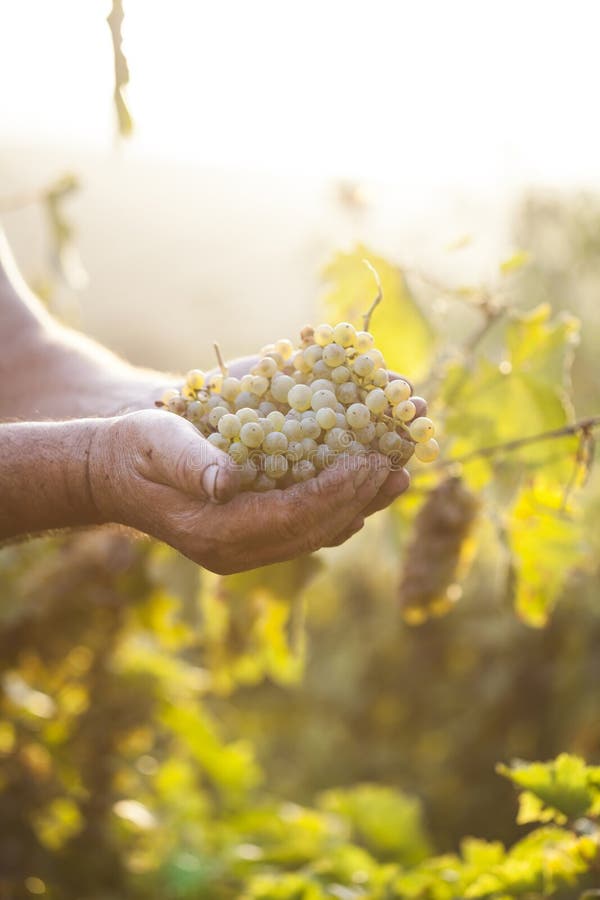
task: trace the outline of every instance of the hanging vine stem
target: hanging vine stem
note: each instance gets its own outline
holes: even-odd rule
[[[218,343],[214,341],[213,345],[217,359],[218,365],[223,377],[227,377],[228,373],[228,368],[224,360],[221,349]]]
[[[376,283],[377,289],[377,293],[371,305],[367,311],[363,316],[363,327],[364,331],[369,331],[370,322],[373,312],[383,299],[383,291],[380,277],[376,269],[367,259],[363,259],[362,262],[372,273]]]
[[[489,458],[502,453],[513,452],[527,446],[546,441],[579,434],[591,434],[593,429],[600,427],[600,415],[583,418],[570,425],[506,442],[476,449],[461,456],[443,460],[435,464],[435,468],[449,468],[456,464],[463,464],[481,458]]]

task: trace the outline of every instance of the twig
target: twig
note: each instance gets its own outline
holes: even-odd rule
[[[378,273],[374,266],[366,259],[361,260],[373,274],[377,287],[377,294],[371,305],[367,311],[363,316],[363,328],[365,331],[369,331],[370,321],[373,313],[375,309],[383,299],[383,291],[381,281]]]
[[[600,426],[600,415],[582,419],[570,425],[518,439],[477,449],[463,455],[441,461],[435,464],[435,468],[447,468],[457,464],[463,464],[479,458],[488,458],[501,453],[511,452],[536,443],[589,431]]]
[[[223,377],[227,377],[228,373],[228,369],[225,363],[219,344],[215,341],[213,345],[216,355],[218,364]]]

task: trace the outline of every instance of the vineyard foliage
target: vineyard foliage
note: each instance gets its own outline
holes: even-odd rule
[[[414,379],[441,431],[442,459],[431,467],[412,466],[413,489],[343,547],[288,563],[224,578],[200,571],[168,548],[109,529],[39,539],[0,550],[0,897],[44,896],[61,900],[177,900],[360,900],[577,897],[600,886],[600,767],[583,762],[597,756],[600,742],[598,707],[598,481],[593,466],[593,425],[569,427],[599,409],[600,385],[592,371],[594,330],[576,286],[598,279],[591,236],[594,208],[579,202],[566,212],[531,199],[518,222],[519,250],[500,264],[493,285],[446,285],[361,246],[337,255],[327,267],[323,319],[360,322],[374,295],[366,257],[380,274],[384,296],[370,325],[390,367]],[[549,221],[563,242],[561,278],[554,277],[557,237],[546,245],[538,236]],[[574,368],[581,323],[562,306],[557,286],[574,300],[585,323],[580,358]],[[558,430],[559,435],[513,447],[509,443]]]

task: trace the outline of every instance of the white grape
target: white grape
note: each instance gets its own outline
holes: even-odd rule
[[[237,413],[244,408],[249,408],[256,409],[259,404],[259,400],[257,396],[247,391],[241,391],[237,396],[233,402],[234,407]]]
[[[321,324],[315,329],[314,336],[315,341],[319,346],[324,347],[333,341],[334,328],[328,324]]]
[[[406,400],[393,407],[393,417],[403,422],[410,422],[416,416],[416,405],[410,400]]]
[[[180,392],[175,388],[169,388],[162,393],[161,400],[162,404],[166,406],[170,400],[180,397]]]
[[[381,452],[386,455],[391,455],[399,451],[402,445],[402,438],[394,431],[388,431],[379,438],[378,445]]]
[[[394,406],[409,399],[412,392],[409,384],[402,379],[397,379],[389,382],[384,392],[389,402]]]
[[[219,432],[225,437],[229,439],[235,438],[239,435],[242,423],[237,415],[231,413],[227,413],[219,418],[217,425]],[[217,410],[213,410],[211,414],[215,413]]]
[[[334,384],[340,384],[346,382],[350,379],[351,375],[350,369],[347,367],[342,365],[333,369],[331,373],[331,378]]]
[[[234,401],[241,391],[241,385],[240,380],[229,375],[228,377],[224,378],[221,390],[221,394],[224,399],[228,401]]]
[[[282,431],[284,427],[286,420],[285,415],[281,412],[277,410],[273,410],[268,413],[267,417],[277,431]]]
[[[288,470],[288,461],[285,456],[279,454],[275,454],[267,457],[264,463],[264,472],[269,477],[276,480],[284,476]]]
[[[421,462],[432,462],[438,457],[440,450],[439,446],[435,438],[431,438],[423,443],[415,443],[415,455]]]
[[[362,444],[366,446],[370,445],[376,436],[376,424],[371,422],[363,428],[357,429],[355,431],[355,437]]]
[[[336,426],[327,432],[325,437],[325,441],[330,450],[337,452],[342,452],[348,445],[352,439],[350,432],[346,429],[340,428]]]
[[[422,416],[417,418],[412,421],[409,427],[410,434],[414,441],[420,443],[424,443],[434,436],[435,432],[435,428],[431,419]]]
[[[372,374],[371,381],[374,387],[384,388],[388,385],[389,381],[389,375],[386,369],[380,368],[375,370]]]
[[[290,359],[294,351],[294,347],[292,343],[289,339],[281,339],[276,342],[274,348],[275,352],[279,353],[285,362]]]
[[[360,396],[358,386],[353,382],[344,382],[337,387],[336,392],[337,399],[346,406],[348,406],[359,401]]]
[[[264,433],[260,425],[256,422],[250,422],[243,423],[240,433],[240,439],[245,445],[251,448],[258,448],[262,442],[264,437]]]
[[[210,425],[214,428],[216,428],[220,419],[225,415],[229,413],[229,411],[226,407],[222,406],[217,406],[211,409],[208,415],[208,421]]]
[[[230,441],[218,432],[215,432],[207,436],[207,440],[217,448],[226,452],[230,445]]]
[[[300,411],[304,411],[310,408],[312,397],[312,392],[309,386],[300,384],[296,385],[289,391],[287,400],[289,405],[294,409]]]
[[[316,417],[309,417],[303,418],[301,425],[302,437],[311,438],[316,440],[321,434],[321,428],[317,421]]]
[[[320,444],[311,459],[311,460],[319,472],[333,463],[335,455],[326,444]]]
[[[376,369],[379,368],[385,368],[385,361],[383,355],[377,348],[372,348],[367,351],[365,355],[369,356],[373,361]]]
[[[296,383],[294,379],[288,375],[280,374],[274,378],[271,384],[271,394],[276,401],[280,403],[286,403],[288,398],[289,391],[294,387]]]
[[[365,378],[373,372],[375,365],[372,359],[368,355],[364,354],[356,357],[356,358],[352,364],[352,372],[360,378]]]
[[[323,349],[315,344],[306,348],[303,352],[303,356],[305,363],[309,370],[312,370],[314,366],[323,356]]]
[[[375,388],[368,392],[365,398],[365,404],[373,414],[378,415],[384,412],[388,405],[388,401],[383,390],[380,388]]]
[[[333,409],[328,407],[324,407],[316,411],[315,418],[318,426],[323,429],[328,430],[334,427],[337,423],[337,416]]]
[[[198,369],[191,369],[186,376],[186,382],[194,391],[200,390],[204,386],[206,378],[204,372]]]
[[[251,388],[251,393],[261,397],[266,393],[269,387],[269,381],[266,377],[259,375],[254,375],[253,378]]]
[[[330,380],[325,378],[319,378],[310,383],[311,389],[314,393],[319,390],[327,390],[333,392],[335,391],[335,387],[334,383]]]
[[[187,404],[184,398],[178,394],[170,398],[167,403],[167,409],[172,412],[178,415],[184,415],[187,408]]]
[[[323,359],[319,359],[313,367],[312,372],[312,376],[316,379],[328,379],[331,373],[331,369]]]
[[[266,356],[258,361],[254,368],[254,374],[270,379],[274,376],[278,369],[277,363],[273,358]]]
[[[239,441],[235,441],[230,444],[228,450],[229,454],[236,464],[241,465],[247,462],[249,453],[246,445]]]
[[[355,343],[357,336],[355,328],[349,323],[343,322],[336,325],[333,330],[333,340],[338,344],[345,348],[349,347]]]
[[[310,405],[314,411],[327,407],[332,408],[335,406],[336,400],[336,395],[330,390],[321,389],[316,391],[312,396]]]
[[[358,331],[356,337],[356,347],[361,355],[375,346],[375,341],[373,335],[366,331]]]
[[[296,462],[302,459],[304,454],[304,449],[301,440],[299,441],[292,441],[288,442],[287,459],[292,462]]]
[[[346,354],[344,349],[339,343],[333,343],[326,346],[323,350],[323,359],[330,368],[335,368],[343,365],[346,360]]]
[[[287,452],[288,447],[288,439],[281,431],[272,431],[263,438],[262,448],[268,455]]]
[[[304,437],[301,441],[302,446],[303,450],[303,456],[307,459],[311,457],[316,451],[318,446],[316,440],[308,437]]]
[[[263,431],[265,437],[272,432],[276,430],[268,418],[264,417],[259,417],[258,422]]]
[[[291,418],[287,418],[282,430],[283,434],[287,437],[289,442],[296,441],[300,441],[302,437],[302,429],[301,422]]]
[[[277,405],[270,401],[262,400],[259,404],[258,409],[259,415],[263,417],[268,417],[271,412],[277,411]]]
[[[250,422],[257,423],[259,418],[258,414],[254,408],[244,407],[237,410],[237,416],[242,425]]]
[[[297,483],[307,481],[316,475],[316,469],[314,465],[311,461],[303,459],[293,464],[291,471],[293,481]]]
[[[370,421],[370,411],[366,405],[359,403],[355,403],[350,405],[346,412],[346,419],[351,429],[358,429],[366,427]]]
[[[356,440],[352,440],[349,444],[345,451],[352,455],[362,455],[366,453],[366,449],[364,445],[360,442]]]
[[[303,374],[307,374],[310,370],[310,368],[307,364],[304,358],[304,350],[297,350],[294,354],[291,361],[296,371]]]
[[[223,379],[223,375],[220,373],[212,373],[208,378],[206,382],[207,388],[214,393],[220,393],[222,387]]]

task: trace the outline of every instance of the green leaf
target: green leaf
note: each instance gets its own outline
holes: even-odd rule
[[[349,320],[359,329],[363,329],[363,317],[369,308],[376,293],[376,288],[372,273],[364,263],[366,258],[376,270],[381,280],[383,292],[383,300],[374,311],[370,328],[389,368],[396,371],[412,380],[426,376],[435,348],[434,334],[428,321],[409,290],[401,270],[363,245],[359,245],[351,253],[338,253],[324,271],[325,279],[333,284],[324,301],[330,320]]]
[[[588,767],[581,758],[567,754],[562,754],[554,760],[544,763],[539,762],[529,763],[518,760],[514,761],[511,766],[499,765],[496,770],[502,775],[510,779],[513,783],[538,797],[544,805],[560,812],[569,819],[575,819],[590,813],[600,797],[600,767]]]

